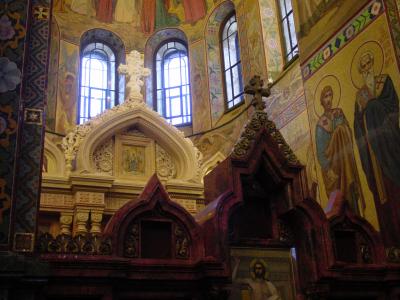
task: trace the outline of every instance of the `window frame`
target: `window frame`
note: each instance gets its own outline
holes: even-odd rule
[[[81,125],[88,121],[97,116],[98,115],[86,117],[87,116],[81,116],[81,99],[82,95],[83,65],[83,59],[93,51],[96,50],[96,46],[85,55],[85,50],[92,44],[101,44],[107,46],[110,50],[114,56],[114,77],[114,89],[105,89],[110,95],[110,92],[114,92],[114,103],[107,106],[107,99],[104,100],[105,106],[104,110],[101,113],[111,108],[120,104],[120,100],[119,98],[120,94],[119,87],[119,78],[118,67],[120,63],[116,50],[108,43],[102,40],[91,40],[80,45],[80,50],[79,73],[79,78],[77,106],[77,115],[76,124]],[[111,63],[110,58],[107,54],[107,73],[111,73]],[[81,123],[81,119],[85,119],[87,120]],[[89,91],[91,88],[89,85]],[[90,108],[90,101],[89,106]]]
[[[233,102],[236,98],[241,97],[241,101],[231,107],[228,107],[228,103],[227,88],[225,72],[227,71],[225,68],[225,64],[224,49],[223,44],[224,40],[223,35],[225,27],[232,16],[235,16],[235,20],[238,26],[238,22],[235,9],[228,14],[226,16],[221,23],[219,30],[219,37],[220,55],[221,67],[222,79],[224,102],[225,114],[239,107],[245,103],[244,83],[241,54],[240,49],[240,39],[238,27],[236,31],[238,42],[239,58],[238,62],[232,67],[227,68],[231,70],[235,66],[240,65],[240,74],[241,88],[242,90],[237,97],[232,99]],[[233,85],[231,87],[233,90]],[[232,80],[232,73],[231,78]]]
[[[192,126],[193,120],[193,112],[192,93],[191,86],[190,67],[189,50],[187,42],[181,39],[177,38],[168,38],[170,39],[163,40],[155,49],[153,53],[153,70],[152,75],[153,97],[153,109],[157,112],[170,124],[176,127],[181,127]],[[190,97],[189,101],[190,107],[189,114],[185,116],[190,116],[190,122],[175,124],[169,121],[173,117],[167,118],[165,108],[166,98],[165,91],[165,87],[160,88],[162,91],[164,107],[162,113],[158,109],[158,104],[157,91],[159,90],[157,84],[158,79],[157,66],[157,56],[161,48],[169,43],[178,43],[182,45],[186,50],[187,64],[187,69],[188,79],[187,77],[189,95]],[[164,63],[162,60],[161,65],[162,65],[161,70],[162,74],[161,81],[165,83],[164,76]],[[181,105],[182,107],[182,92],[180,95]],[[166,56],[175,54],[171,53]],[[182,114],[182,118],[186,117]],[[182,51],[181,49],[177,51]]]
[[[281,40],[281,51],[284,64],[284,69],[288,68],[292,63],[292,62],[298,58],[299,54],[299,47],[296,30],[294,33],[296,37],[296,43],[295,47],[292,46],[293,44],[292,38],[290,32],[289,17],[291,13],[293,16],[293,21],[294,23],[294,9],[292,0],[286,0],[291,2],[292,10],[288,13],[286,13],[286,1],[284,0],[285,17],[282,17],[282,8],[280,4],[280,0],[276,0],[277,14],[280,34]],[[284,30],[284,21],[286,24],[288,29],[291,52],[287,53],[286,40]],[[289,59],[290,54],[293,56]]]

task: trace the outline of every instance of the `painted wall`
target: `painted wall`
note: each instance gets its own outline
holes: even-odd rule
[[[400,171],[393,152],[395,147],[390,143],[383,142],[388,138],[397,145],[397,138],[390,135],[400,133],[399,128],[398,110],[399,106],[398,98],[400,77],[396,48],[392,35],[396,28],[389,26],[391,12],[389,3],[370,1],[350,20],[342,23],[337,33],[331,36],[327,42],[311,50],[315,54],[301,64],[305,87],[306,103],[317,177],[319,200],[324,209],[327,205],[330,194],[336,190],[340,190],[348,200],[353,211],[363,216],[379,229],[376,205],[386,207],[397,198],[396,192],[400,185],[392,175]],[[381,123],[372,123],[375,117],[385,121]],[[332,14],[337,9],[333,7],[326,14]],[[385,96],[390,106],[384,106]],[[338,7],[346,8],[347,2]],[[303,38],[303,43],[309,38]],[[391,219],[391,214],[385,216]],[[379,208],[382,212],[385,208]],[[341,5],[340,1],[336,4]]]

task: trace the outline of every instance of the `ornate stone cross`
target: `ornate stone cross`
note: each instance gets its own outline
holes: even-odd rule
[[[151,72],[150,69],[144,67],[144,55],[135,50],[133,50],[127,55],[126,64],[120,64],[117,71],[121,74],[127,75],[127,82],[126,86],[127,88],[127,100],[143,101],[143,96],[141,93],[141,88],[144,84],[142,77],[150,76]]]
[[[263,111],[266,107],[262,97],[268,97],[270,94],[270,87],[268,86],[267,88],[263,88],[264,82],[259,75],[255,75],[250,81],[248,85],[246,85],[244,89],[244,93],[249,94],[254,96],[253,101],[253,105],[257,111]]]

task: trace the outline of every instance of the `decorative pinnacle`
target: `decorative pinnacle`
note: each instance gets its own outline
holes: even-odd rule
[[[265,103],[262,98],[270,96],[270,84],[265,88],[263,88],[264,82],[261,78],[260,76],[256,75],[249,81],[249,84],[245,86],[244,91],[245,94],[249,94],[254,96],[252,101],[252,105],[254,106],[256,111],[263,111],[266,107]]]

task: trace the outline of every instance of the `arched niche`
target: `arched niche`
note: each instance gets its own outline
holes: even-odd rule
[[[93,28],[83,33],[80,40],[80,46],[81,50],[85,48],[88,44],[93,43],[100,42],[106,44],[115,52],[117,65],[125,62],[125,46],[121,38],[115,33],[111,31],[99,28]]]
[[[187,211],[177,204],[171,201],[168,194],[165,190],[158,178],[155,174],[149,181],[137,201],[131,201],[126,204],[115,213],[105,228],[104,235],[112,239],[113,249],[113,255],[119,256],[131,259],[151,259],[168,260],[174,263],[182,263],[189,261],[198,261],[204,258],[204,247],[202,234],[200,228],[193,218]]]
[[[208,68],[208,72],[210,95],[210,100],[212,119],[213,126],[222,115],[225,109],[225,102],[223,89],[221,83],[223,80],[221,54],[221,47],[220,34],[221,26],[224,21],[235,9],[235,7],[232,1],[224,1],[213,10],[208,19],[204,34],[206,43]]]
[[[61,149],[57,147],[57,146],[51,139],[47,134],[45,137],[44,154],[42,172],[47,176],[52,176],[65,177],[65,161],[64,154]]]
[[[159,46],[168,40],[178,40],[182,41],[187,44],[188,42],[186,35],[183,31],[175,28],[168,28],[159,30],[152,34],[147,41],[145,47],[144,60],[144,66],[152,70],[152,75],[145,79],[145,96],[146,102],[150,107],[154,107],[153,97],[154,95],[154,83],[155,61],[154,57]]]
[[[335,201],[333,209],[327,213],[329,220],[330,237],[332,241],[332,257],[334,261],[333,264],[337,266],[348,264],[376,264],[384,262],[384,251],[382,241],[378,233],[373,227],[373,226],[364,219],[354,214],[351,210],[347,201],[339,194]]]
[[[172,158],[176,167],[176,178],[182,180],[196,182],[200,181],[199,177],[200,173],[199,167],[201,154],[194,146],[190,139],[184,138],[183,133],[165,121],[159,114],[148,107],[143,103],[133,104],[127,102],[108,111],[96,118],[76,128],[74,137],[79,139],[79,145],[76,156],[76,169],[77,173],[97,173],[96,169],[91,159],[95,150],[102,144],[113,138],[117,134],[133,127],[137,129],[147,137],[153,140],[163,148]],[[85,136],[81,139],[82,134]]]

